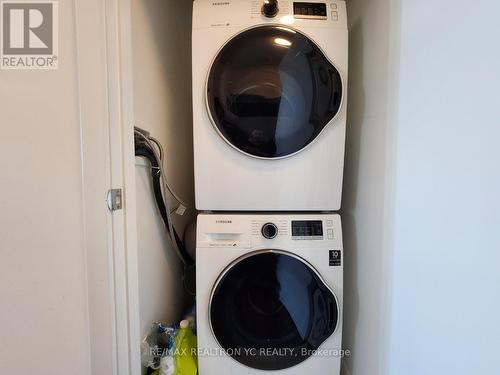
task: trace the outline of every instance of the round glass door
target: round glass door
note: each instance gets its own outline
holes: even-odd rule
[[[338,308],[336,298],[315,270],[306,262],[300,258],[285,252],[274,250],[264,250],[238,260],[225,271],[214,288],[210,304],[210,321],[214,335],[223,349],[237,361],[251,368],[263,370],[279,370],[291,367],[305,360],[335,331],[338,320]]]
[[[208,108],[214,125],[223,138],[235,148],[254,157],[265,158],[280,158],[296,153],[310,144],[337,113],[341,105],[342,93],[342,83],[340,74],[315,43],[299,32],[284,26],[261,26],[244,31],[233,38],[222,48],[212,64],[207,83],[207,96]]]

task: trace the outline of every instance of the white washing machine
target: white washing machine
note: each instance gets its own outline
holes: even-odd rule
[[[343,278],[341,221],[339,215],[280,215],[264,214],[260,215],[205,214],[198,216],[197,237],[197,298],[198,360],[200,375],[271,375],[339,374],[341,357]]]
[[[345,141],[348,55],[348,34],[345,2],[340,0],[310,1],[304,2],[287,0],[194,0],[192,48],[193,68],[193,118],[196,209],[212,211],[334,211],[340,209]]]

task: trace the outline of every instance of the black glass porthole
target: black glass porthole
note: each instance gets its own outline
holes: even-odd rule
[[[210,321],[214,335],[223,349],[237,361],[251,368],[263,370],[282,370],[293,366],[307,359],[336,329],[339,313],[336,298],[309,264],[296,257],[280,251],[262,251],[238,261],[226,271],[216,285],[212,295],[210,306]]]
[[[340,74],[315,43],[298,31],[282,26],[261,26],[244,31],[233,38],[220,50],[212,65],[207,82],[207,95],[208,107],[213,121],[220,134],[233,146],[243,152],[256,157],[267,158],[278,158],[293,154],[301,150],[314,140],[340,109],[342,94],[342,83]]]

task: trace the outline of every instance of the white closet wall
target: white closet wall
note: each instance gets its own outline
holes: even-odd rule
[[[90,253],[98,252],[107,258],[106,241],[102,247],[99,236],[85,238],[94,229],[84,226],[85,217],[91,217],[96,226],[106,222],[107,209],[105,205],[106,181],[100,178],[104,173],[99,160],[95,165],[81,150],[92,148],[82,134],[106,133],[108,124],[100,122],[99,106],[86,100],[91,96],[98,99],[104,90],[105,83],[86,84],[79,81],[92,65],[94,78],[102,78],[102,43],[96,42],[91,56],[78,63],[78,56],[82,53],[87,37],[104,34],[102,27],[103,13],[95,12],[92,31],[87,26],[87,18],[78,11],[94,9],[95,1],[87,1],[84,6],[79,2],[59,1],[58,70],[0,70],[0,171],[0,374],[63,374],[88,375],[92,368],[110,370],[104,358],[111,354],[109,342],[95,343],[90,334],[95,326],[106,327],[111,310],[105,302],[100,304],[100,315],[91,325],[95,310],[89,311],[89,299],[94,301],[107,294],[106,288],[97,292],[88,289],[88,285],[94,285],[95,279],[88,283],[96,269],[88,261]],[[99,199],[96,207],[92,198],[93,191],[85,191],[83,178],[87,167],[94,170]],[[106,150],[96,143],[92,153],[97,157],[106,157]],[[98,346],[106,350],[91,363],[91,352]],[[85,122],[89,117],[88,108],[93,112],[93,123]]]
[[[397,20],[394,16],[390,0],[349,0],[347,3],[350,29],[349,70],[350,79],[349,92],[345,176],[342,212],[345,247],[345,281],[344,348],[351,351],[351,357],[346,358],[343,366],[346,374],[361,375],[386,374],[385,365],[387,343],[388,307],[388,269],[392,255],[389,243],[393,185],[394,145],[394,82],[397,77]]]
[[[391,375],[492,374],[498,372],[500,360],[497,354],[500,341],[498,287],[500,283],[500,243],[498,232],[500,225],[500,150],[498,146],[500,109],[500,50],[498,46],[500,4],[492,1],[467,2],[446,0],[442,2],[402,0],[372,1],[348,0],[351,28],[350,87],[344,216],[346,263],[345,347],[352,350],[352,356],[345,361],[345,373],[355,375]]]
[[[194,203],[193,194],[191,84],[191,1],[181,0],[132,0],[132,28],[134,104],[135,125],[145,128],[164,145],[166,153],[166,161],[165,165],[169,182],[182,199],[191,205],[186,217],[179,220],[180,230],[193,218]],[[139,287],[141,334],[145,334],[152,322],[158,321],[169,322],[178,318],[185,304],[181,281],[181,268],[180,263],[166,237],[164,226],[157,211],[152,193],[149,164],[138,158],[136,165],[137,211],[138,241]]]
[[[400,63],[396,208],[395,212],[391,326],[390,375],[453,374],[458,375],[499,373],[500,326],[498,322],[500,311],[499,287],[500,283],[500,147],[500,51],[498,37],[500,33],[500,2],[482,0],[474,2],[443,0],[438,2],[403,0],[401,4],[401,46]]]

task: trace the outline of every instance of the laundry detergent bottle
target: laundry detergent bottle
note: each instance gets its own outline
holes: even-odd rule
[[[180,323],[180,328],[175,339],[175,347],[174,354],[175,370],[174,375],[197,375],[197,339],[189,325],[189,320],[182,320]]]

